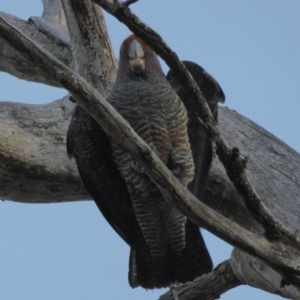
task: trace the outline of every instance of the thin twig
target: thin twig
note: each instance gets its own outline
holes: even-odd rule
[[[126,7],[129,7],[130,5],[135,3],[139,1],[137,0],[126,0],[128,1],[124,1],[122,4]]]

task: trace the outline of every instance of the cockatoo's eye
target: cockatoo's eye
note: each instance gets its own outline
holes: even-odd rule
[[[132,61],[136,59],[145,60],[145,57],[140,57],[132,58],[128,57],[129,60]]]

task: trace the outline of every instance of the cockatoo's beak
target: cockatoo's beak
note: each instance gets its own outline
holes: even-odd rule
[[[130,65],[132,72],[138,75],[144,72],[145,70],[145,54],[143,48],[143,47],[138,41],[134,40],[133,40],[129,48],[129,59]]]

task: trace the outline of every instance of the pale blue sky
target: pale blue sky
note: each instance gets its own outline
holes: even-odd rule
[[[300,148],[299,126],[300,99],[300,4],[299,0],[253,0],[249,1],[231,0],[225,1],[207,0],[203,1],[191,0],[185,2],[181,0],[141,0],[131,7],[144,21],[157,30],[182,59],[194,61],[201,65],[217,79],[226,95],[226,106],[244,115],[264,127],[299,152]],[[6,300],[99,299],[156,299],[163,291],[145,291],[141,289],[132,290],[127,284],[128,256],[129,252],[128,248],[104,221],[93,202],[43,205],[27,205],[5,201],[0,204],[0,299]],[[43,103],[58,99],[66,94],[64,90],[47,87],[43,85],[20,81],[4,73],[0,73],[0,100],[33,103]],[[27,0],[23,2],[11,0],[0,2],[0,10],[17,16],[26,20],[31,16],[40,16],[42,9],[41,0]],[[256,299],[273,300],[281,298],[249,287],[240,287],[223,295],[221,300],[238,299],[248,300]],[[215,265],[229,257],[231,248],[210,235],[204,234]],[[121,24],[108,15],[107,22],[115,53],[118,53],[119,45],[130,32]]]

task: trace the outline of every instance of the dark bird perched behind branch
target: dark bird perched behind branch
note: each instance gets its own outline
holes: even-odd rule
[[[208,139],[202,123],[199,120],[199,114],[194,108],[193,102],[187,91],[182,87],[175,74],[170,70],[167,75],[168,80],[186,107],[188,114],[188,131],[195,167],[195,176],[193,181],[188,186],[189,190],[200,200],[205,187],[205,182],[207,178],[212,159],[213,154],[211,141]],[[196,82],[204,96],[215,120],[217,122],[218,107],[218,103],[225,103],[225,96],[222,89],[215,79],[200,66],[195,63],[187,61],[182,61]]]
[[[140,167],[122,147],[119,141],[110,141],[101,127],[85,112],[81,108],[76,107],[68,132],[67,149],[70,156],[74,156],[82,179],[87,189],[108,222],[131,248],[129,278],[130,286],[135,287],[140,285],[146,288],[156,288],[168,286],[172,283],[189,281],[212,270],[212,263],[199,229],[175,208],[165,201],[160,192]],[[201,195],[212,157],[211,145],[206,137],[199,121],[193,119],[193,113],[189,110],[188,99],[183,99],[188,110],[189,122],[186,127],[187,118],[186,109],[164,76],[156,56],[152,49],[142,41],[134,36],[130,36],[122,43],[118,76],[108,100],[139,134],[154,150],[162,160],[173,172],[184,186],[190,183],[189,187],[197,196]],[[199,66],[192,63],[184,62],[201,87],[200,83],[207,87],[208,100],[215,116],[217,111],[217,102],[224,102],[224,95],[218,84]],[[194,167],[187,131],[190,137],[196,168],[196,182],[193,178]],[[177,86],[176,91],[180,97],[184,98],[186,94]],[[174,87],[175,83],[173,75],[169,73],[168,78]]]

